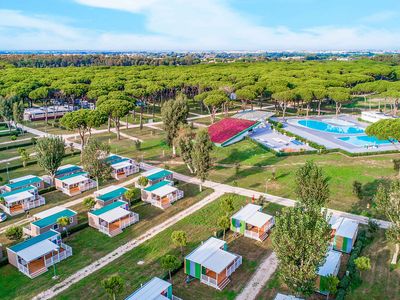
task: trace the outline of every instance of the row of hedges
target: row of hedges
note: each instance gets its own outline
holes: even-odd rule
[[[340,281],[336,296],[336,300],[344,300],[348,291],[352,288],[357,287],[361,283],[361,279],[358,271],[354,262],[355,259],[359,257],[363,249],[370,241],[372,237],[367,237],[366,230],[361,230],[358,235],[357,240],[352,251],[346,267],[346,273]]]
[[[34,145],[34,142],[32,141],[24,141],[26,142],[16,143],[11,143],[4,145],[0,147],[0,151],[16,148],[25,147],[29,146]]]
[[[21,132],[20,130],[14,129],[10,131],[10,130],[1,131],[0,133],[0,137],[4,136],[8,136],[13,135],[18,136]]]
[[[55,186],[52,186],[39,190],[39,195],[42,195],[56,190],[56,187]]]

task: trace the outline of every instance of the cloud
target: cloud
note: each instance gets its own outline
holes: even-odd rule
[[[400,44],[400,33],[392,31],[365,26],[351,27],[317,27],[296,31],[284,26],[273,27],[259,26],[230,7],[226,0],[167,0],[74,0],[79,4],[102,9],[118,10],[132,13],[132,19],[137,14],[144,14],[147,33],[143,34],[135,34],[89,30],[74,27],[64,20],[53,20],[47,16],[27,15],[19,11],[5,10],[0,10],[0,49],[59,49],[112,50],[324,50],[393,49]]]
[[[393,11],[383,11],[361,18],[360,21],[364,23],[380,23],[391,20],[397,17],[398,17],[399,14],[397,12]]]

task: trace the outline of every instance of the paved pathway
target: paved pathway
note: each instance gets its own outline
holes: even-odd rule
[[[119,247],[100,259],[81,269],[53,287],[39,294],[32,299],[36,300],[49,299],[68,289],[72,285],[77,282],[102,268],[133,249],[155,236],[159,233],[172,226],[182,219],[199,210],[219,197],[224,193],[221,192],[214,192],[203,199],[185,210],[173,216],[164,222],[153,227],[137,238],[133,239],[125,244]]]
[[[252,277],[247,283],[245,287],[239,295],[234,299],[239,300],[255,300],[258,294],[266,283],[274,273],[278,266],[278,261],[275,252],[272,252],[269,256],[265,258],[255,272]]]

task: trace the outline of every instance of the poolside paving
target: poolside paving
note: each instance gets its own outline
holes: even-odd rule
[[[341,149],[351,153],[357,153],[380,152],[396,150],[400,150],[400,147],[396,147],[395,145],[380,145],[365,147],[367,146],[358,146],[338,139],[341,137],[350,137],[365,136],[365,133],[348,134],[346,133],[335,133],[316,130],[297,124],[297,120],[307,119],[304,117],[289,117],[285,121],[281,118],[272,118],[275,120],[284,123],[284,129],[299,136],[316,143],[324,146],[328,149]],[[367,123],[359,122],[354,116],[348,115],[339,115],[338,120],[352,123],[355,126],[365,129],[368,125]],[[325,119],[331,119],[337,116],[327,115],[317,117],[315,116],[309,117],[309,120],[317,120],[322,121]]]

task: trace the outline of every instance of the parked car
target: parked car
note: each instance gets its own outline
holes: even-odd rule
[[[7,219],[7,215],[4,213],[0,213],[0,222],[2,222],[6,220]]]

